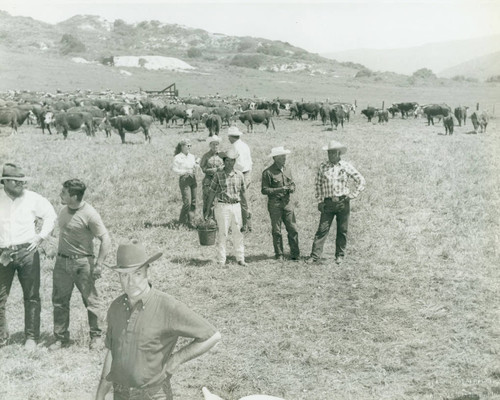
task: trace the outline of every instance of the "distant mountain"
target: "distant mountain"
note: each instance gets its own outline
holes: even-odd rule
[[[458,77],[478,79],[482,81],[494,76],[500,76],[500,51],[473,59],[439,72],[437,75],[441,77],[450,78]]]
[[[476,39],[460,40],[427,44],[415,47],[396,49],[360,49],[326,53],[322,54],[325,57],[341,61],[349,61],[362,64],[372,70],[381,71],[392,71],[404,74],[409,75],[421,68],[429,68],[434,72],[441,71],[467,61],[473,59],[493,53],[500,50],[500,35],[496,35]]]

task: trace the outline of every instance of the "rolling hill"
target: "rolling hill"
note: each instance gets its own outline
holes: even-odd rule
[[[444,70],[438,73],[438,76],[447,78],[460,77],[468,77],[480,80],[485,80],[494,76],[500,76],[500,51],[473,59]]]

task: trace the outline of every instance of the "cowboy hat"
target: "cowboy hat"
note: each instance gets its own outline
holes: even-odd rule
[[[275,147],[271,149],[271,152],[268,157],[273,157],[277,156],[290,154],[292,152],[289,150],[285,150],[283,145],[278,147]]]
[[[237,151],[235,149],[231,148],[230,149],[224,152],[221,152],[219,153],[219,157],[223,160],[226,158],[235,159],[239,157],[239,155]]]
[[[207,144],[212,144],[210,143],[217,141],[215,142],[220,142],[221,140],[219,136],[218,135],[215,135],[208,137],[207,142]]]
[[[0,176],[0,181],[6,179],[10,180],[23,181],[27,181],[31,179],[30,177],[25,176],[25,175],[21,167],[19,167],[14,164],[10,163],[7,163],[3,165],[3,170],[1,178]]]
[[[239,137],[243,134],[239,129],[237,126],[232,126],[228,128],[228,136],[234,136]]]
[[[135,238],[130,243],[120,244],[117,250],[117,261],[116,265],[105,265],[115,271],[121,273],[128,273],[133,272],[143,266],[151,263],[162,256],[161,251],[148,258],[144,245],[140,244]]]
[[[347,150],[347,147],[339,142],[335,141],[336,140],[331,140],[328,144],[328,145],[323,147],[322,149],[325,150],[336,150],[340,151],[340,154],[344,154]]]

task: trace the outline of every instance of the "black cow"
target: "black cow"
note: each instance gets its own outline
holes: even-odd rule
[[[414,102],[404,102],[402,103],[395,103],[390,107],[396,107],[401,113],[402,118],[408,117],[408,113],[410,112],[414,112],[418,107],[418,103]]]
[[[281,105],[279,101],[276,100],[271,103],[271,112],[273,116],[275,115],[279,116],[280,112],[280,109]]]
[[[371,123],[371,119],[375,116],[378,111],[379,110],[373,107],[368,107],[360,112],[367,117],[369,123],[370,121]]]
[[[389,111],[387,110],[380,110],[377,112],[378,118],[378,123],[388,122],[389,118]]]
[[[210,111],[213,114],[219,115],[221,118],[222,122],[227,124],[227,126],[231,126],[231,120],[235,114],[235,110],[228,107],[223,106],[221,107],[217,107]]]
[[[177,105],[170,105],[163,107],[165,118],[166,123],[169,124],[171,120],[176,120],[177,118],[182,119],[184,122],[187,118],[186,110],[189,108],[185,105],[175,104]]]
[[[297,103],[298,113],[298,119],[302,121],[302,114],[307,113],[309,119],[312,120],[316,120],[318,116],[321,107],[319,103]]]
[[[267,110],[249,110],[239,114],[238,119],[247,126],[247,132],[253,132],[253,124],[258,124],[263,123],[266,127],[266,133],[271,122],[272,126],[275,131],[275,126],[272,117],[271,113]]]
[[[465,106],[459,106],[454,109],[454,114],[457,120],[458,120],[459,126],[461,126],[463,120],[464,125],[466,125],[467,111],[469,107]]]
[[[301,119],[301,115],[300,118],[299,117],[299,112],[297,103],[291,103],[289,106],[290,115],[290,119],[296,119]]]
[[[475,111],[470,117],[472,123],[474,127],[474,132],[478,134],[478,128],[480,128],[480,133],[486,132],[486,130],[489,120],[489,115],[485,112],[481,112]]]
[[[434,120],[432,119],[436,117],[440,119],[448,116],[451,112],[451,108],[445,104],[429,104],[431,105],[424,106],[423,109],[423,114],[425,114],[427,118],[428,123],[428,127],[432,122],[432,125],[434,125]]]
[[[397,106],[393,105],[386,110],[391,114],[392,118],[394,118],[396,114],[400,112],[400,111]]]
[[[88,137],[94,134],[94,127],[93,118],[91,114],[86,112],[80,112],[68,113],[63,111],[55,114],[51,110],[45,114],[45,124],[48,125],[53,124],[57,133],[63,132],[64,139],[66,139],[69,131],[74,131],[84,129]]]
[[[221,127],[222,127],[222,120],[220,116],[216,114],[209,114],[205,113],[202,117],[202,121],[206,124],[205,125],[209,130],[209,137],[213,136],[214,135],[219,135]]]
[[[343,128],[344,121],[346,113],[343,107],[339,105],[332,107],[329,112],[330,121],[332,128],[332,130],[334,125],[336,130],[338,126],[338,124],[341,124],[342,128]]]
[[[331,109],[329,105],[327,104],[322,104],[319,111],[320,117],[324,126],[325,126],[330,118],[330,113]]]
[[[125,132],[137,133],[141,128],[145,136],[145,143],[147,142],[151,143],[151,136],[149,132],[150,127],[153,121],[153,117],[146,115],[134,115],[130,116],[120,116],[109,118],[108,120],[112,128],[118,131],[123,145],[125,142]]]
[[[443,122],[445,129],[445,134],[448,135],[448,134],[452,135],[454,130],[454,124],[453,117],[451,114],[443,118]]]

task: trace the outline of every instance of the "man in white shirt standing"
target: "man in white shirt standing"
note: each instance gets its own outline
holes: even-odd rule
[[[50,202],[39,194],[25,189],[25,185],[28,180],[21,168],[8,162],[4,166],[0,182],[4,186],[0,193],[0,347],[7,344],[9,335],[6,318],[6,304],[16,270],[23,292],[25,316],[25,348],[29,351],[35,350],[40,333],[40,314],[41,308],[39,291],[40,287],[40,260],[38,248],[41,242],[49,236],[54,227],[56,219],[56,214]],[[40,232],[36,234],[35,223],[37,218],[43,219],[43,223]]]
[[[228,127],[228,138],[233,148],[239,156],[236,161],[234,169],[243,173],[246,189],[250,186],[251,181],[252,161],[250,147],[240,139],[242,132],[235,126]],[[250,205],[248,201],[246,204],[242,204],[242,232],[251,232],[252,230]]]

